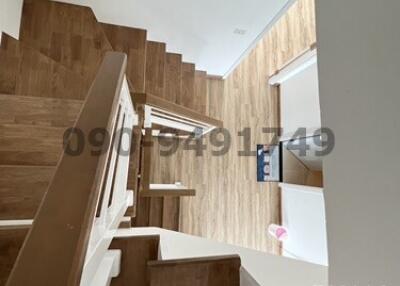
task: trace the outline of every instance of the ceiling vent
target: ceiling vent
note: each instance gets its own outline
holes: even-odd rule
[[[234,34],[241,35],[241,36],[245,35],[247,31],[243,29],[236,28],[234,31]]]

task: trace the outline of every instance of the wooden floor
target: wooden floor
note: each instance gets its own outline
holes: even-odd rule
[[[208,115],[221,119],[232,138],[230,151],[222,156],[212,156],[212,150],[216,148],[210,144],[209,137],[204,140],[207,146],[203,156],[196,157],[195,152],[179,150],[173,157],[155,159],[152,171],[152,181],[156,183],[168,183],[180,181],[185,185],[196,189],[197,193],[196,197],[185,198],[181,199],[180,228],[182,232],[271,253],[279,254],[279,245],[268,237],[266,231],[268,225],[279,220],[280,212],[279,201],[280,197],[277,183],[256,183],[256,156],[244,157],[238,156],[238,151],[243,149],[243,137],[238,137],[238,132],[246,128],[252,129],[251,147],[254,151],[256,144],[269,143],[271,135],[263,134],[262,127],[276,127],[278,123],[278,106],[277,97],[267,85],[268,77],[290,60],[316,41],[315,31],[314,0],[299,0],[225,81],[208,78]],[[154,151],[158,152],[160,147],[156,145]]]

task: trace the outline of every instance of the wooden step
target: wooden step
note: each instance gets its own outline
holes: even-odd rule
[[[180,98],[181,86],[181,81],[182,57],[180,54],[166,53],[165,70],[165,80],[164,99],[173,103],[177,103],[177,99]]]
[[[149,216],[149,225],[147,226],[154,227],[162,227],[163,215],[163,209],[164,201],[162,197],[158,197],[160,198],[152,198],[150,199]]]
[[[122,251],[121,264],[121,271],[118,277],[111,279],[111,286],[129,286],[133,285],[138,286],[147,286],[147,262],[153,260],[158,260],[159,244],[160,239],[159,236],[136,236],[134,237],[118,237],[113,239],[110,249],[119,249]]]
[[[137,203],[137,210],[136,217],[132,221],[132,227],[158,227],[162,228],[163,226],[164,201],[162,197],[160,198],[139,197]]]
[[[36,97],[32,97],[0,94],[0,124],[12,123],[48,126],[63,127],[69,127],[74,125],[81,108],[83,101],[77,100],[71,100],[52,98]]]
[[[132,226],[135,227],[148,227],[149,225],[150,210],[150,206],[151,198],[147,198],[138,196],[136,202],[136,213],[135,217],[132,218]]]
[[[140,196],[143,197],[178,197],[191,196],[195,196],[197,192],[193,189],[185,187],[177,187],[176,185],[172,184],[158,184],[160,185],[151,184],[149,190],[144,190],[140,192]]]
[[[37,126],[17,124],[0,124],[0,165],[19,165],[54,166],[57,164],[63,148],[63,136],[66,128],[60,127]]]
[[[4,34],[2,41],[2,49],[0,49],[0,93],[46,97],[74,99],[85,99],[90,83],[84,80],[84,78],[47,56],[21,42],[16,40],[9,36]]]
[[[178,104],[188,108],[192,110],[195,110],[194,92],[195,72],[195,65],[190,63],[182,63],[181,82],[181,87],[180,98],[178,98],[177,103]]]
[[[162,228],[174,231],[179,231],[179,227],[180,205],[180,197],[164,197],[163,207]]]
[[[235,255],[229,256],[222,256],[198,258],[187,259],[148,261],[148,270],[149,286],[179,286],[196,285],[219,286],[240,286],[240,273],[241,261],[239,256]]]
[[[19,251],[29,230],[29,227],[0,227],[0,285],[5,285],[15,262],[17,258]]]
[[[53,1],[33,0],[25,0],[23,5],[22,18],[20,32],[20,40],[21,40],[37,50],[85,78],[91,83],[96,75],[104,55],[108,51],[112,51],[112,48],[105,35],[92,10],[88,7],[61,3]]]
[[[126,53],[128,57],[128,60],[126,74],[132,85],[132,92],[145,92],[145,82],[146,60],[146,44],[147,34],[146,30],[102,23],[101,25],[114,51],[118,51]]]
[[[194,108],[198,113],[206,115],[207,99],[207,73],[204,71],[197,71],[195,72],[194,95]]]
[[[146,70],[145,87],[146,93],[149,93],[159,97],[164,97],[165,79],[164,74],[165,70],[166,48],[166,44],[164,43],[149,41],[147,41],[146,60]]]
[[[33,219],[46,191],[55,169],[54,167],[42,166],[0,166],[0,220]]]
[[[122,229],[130,229],[132,226],[132,221],[131,223],[132,218],[130,216],[126,216],[124,217],[123,217],[119,225],[119,228]]]
[[[158,227],[166,229],[175,231],[179,231],[179,223],[180,201],[180,197],[138,197],[137,208],[137,213],[136,217],[132,219],[132,226],[137,227]]]

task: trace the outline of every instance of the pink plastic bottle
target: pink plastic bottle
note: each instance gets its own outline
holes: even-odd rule
[[[287,229],[281,226],[275,224],[271,224],[268,228],[268,233],[273,237],[280,241],[283,241],[287,239],[288,237],[288,233]]]

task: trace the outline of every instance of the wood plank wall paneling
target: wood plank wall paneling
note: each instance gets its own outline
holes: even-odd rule
[[[190,63],[182,63],[181,78],[181,88],[180,97],[177,102],[179,104],[191,109],[195,110],[194,99],[194,89],[195,69],[195,65]]]
[[[119,249],[122,251],[121,264],[121,271],[118,277],[111,279],[111,286],[128,286],[132,285],[143,286],[147,286],[147,261],[158,260],[159,240],[160,240],[159,236],[140,236],[138,237],[128,237],[114,238],[109,249]]]
[[[223,256],[221,257],[211,257],[175,260],[154,261],[148,262],[148,276],[149,286],[178,286],[197,285],[220,286],[240,286],[240,272],[241,262],[239,256]]]
[[[146,47],[147,31],[145,30],[101,23],[101,25],[108,39],[114,50],[126,53],[128,57],[127,76],[132,84],[133,92],[144,93],[145,91],[145,81],[146,59]]]
[[[195,72],[194,93],[194,107],[196,111],[202,114],[206,114],[206,107],[208,103],[207,100],[207,73],[204,71],[197,71]]]
[[[145,86],[146,92],[159,97],[163,97],[164,95],[165,80],[164,75],[165,70],[166,48],[166,44],[157,42],[147,41],[146,62],[146,69]]]
[[[5,228],[0,228],[0,285],[6,285],[7,280],[9,276],[13,266],[16,260],[25,238],[28,232],[29,228],[23,227],[9,227]]]
[[[94,79],[104,56],[107,51],[112,51],[112,48],[91,9],[87,7],[61,3],[52,1],[25,0],[23,7],[20,34],[20,39],[42,53],[65,66],[84,77],[91,83]]]
[[[229,152],[222,156],[212,156],[211,151],[214,149],[206,137],[207,149],[202,156],[196,157],[194,151],[183,151],[181,147],[175,155],[168,158],[173,166],[174,178],[187,186],[195,188],[197,192],[196,197],[181,198],[180,215],[180,230],[186,233],[271,253],[280,254],[279,244],[266,234],[266,229],[270,223],[279,222],[280,212],[280,197],[278,185],[274,183],[256,183],[256,157],[239,157],[237,152],[243,149],[243,137],[238,137],[237,132],[248,126],[252,131],[251,146],[254,151],[255,145],[270,142],[272,135],[263,134],[262,127],[276,127],[278,123],[278,101],[271,88],[267,86],[267,78],[292,58],[303,51],[316,41],[315,28],[314,0],[299,0],[289,10],[264,37],[252,51],[226,80],[208,79],[207,88],[208,105],[206,109],[208,115],[223,120],[224,126],[232,136]],[[163,169],[159,167],[154,175],[162,180]],[[153,152],[159,152],[159,148],[155,147]]]
[[[86,81],[79,75],[71,71],[64,66],[25,44],[12,38],[7,35],[3,35],[3,47],[0,51],[0,85],[0,93],[46,97],[74,99],[84,99],[91,82]]]
[[[178,98],[180,98],[181,86],[181,76],[182,60],[182,56],[178,54],[166,53],[165,72],[165,81],[164,98],[169,101],[176,103]]]

